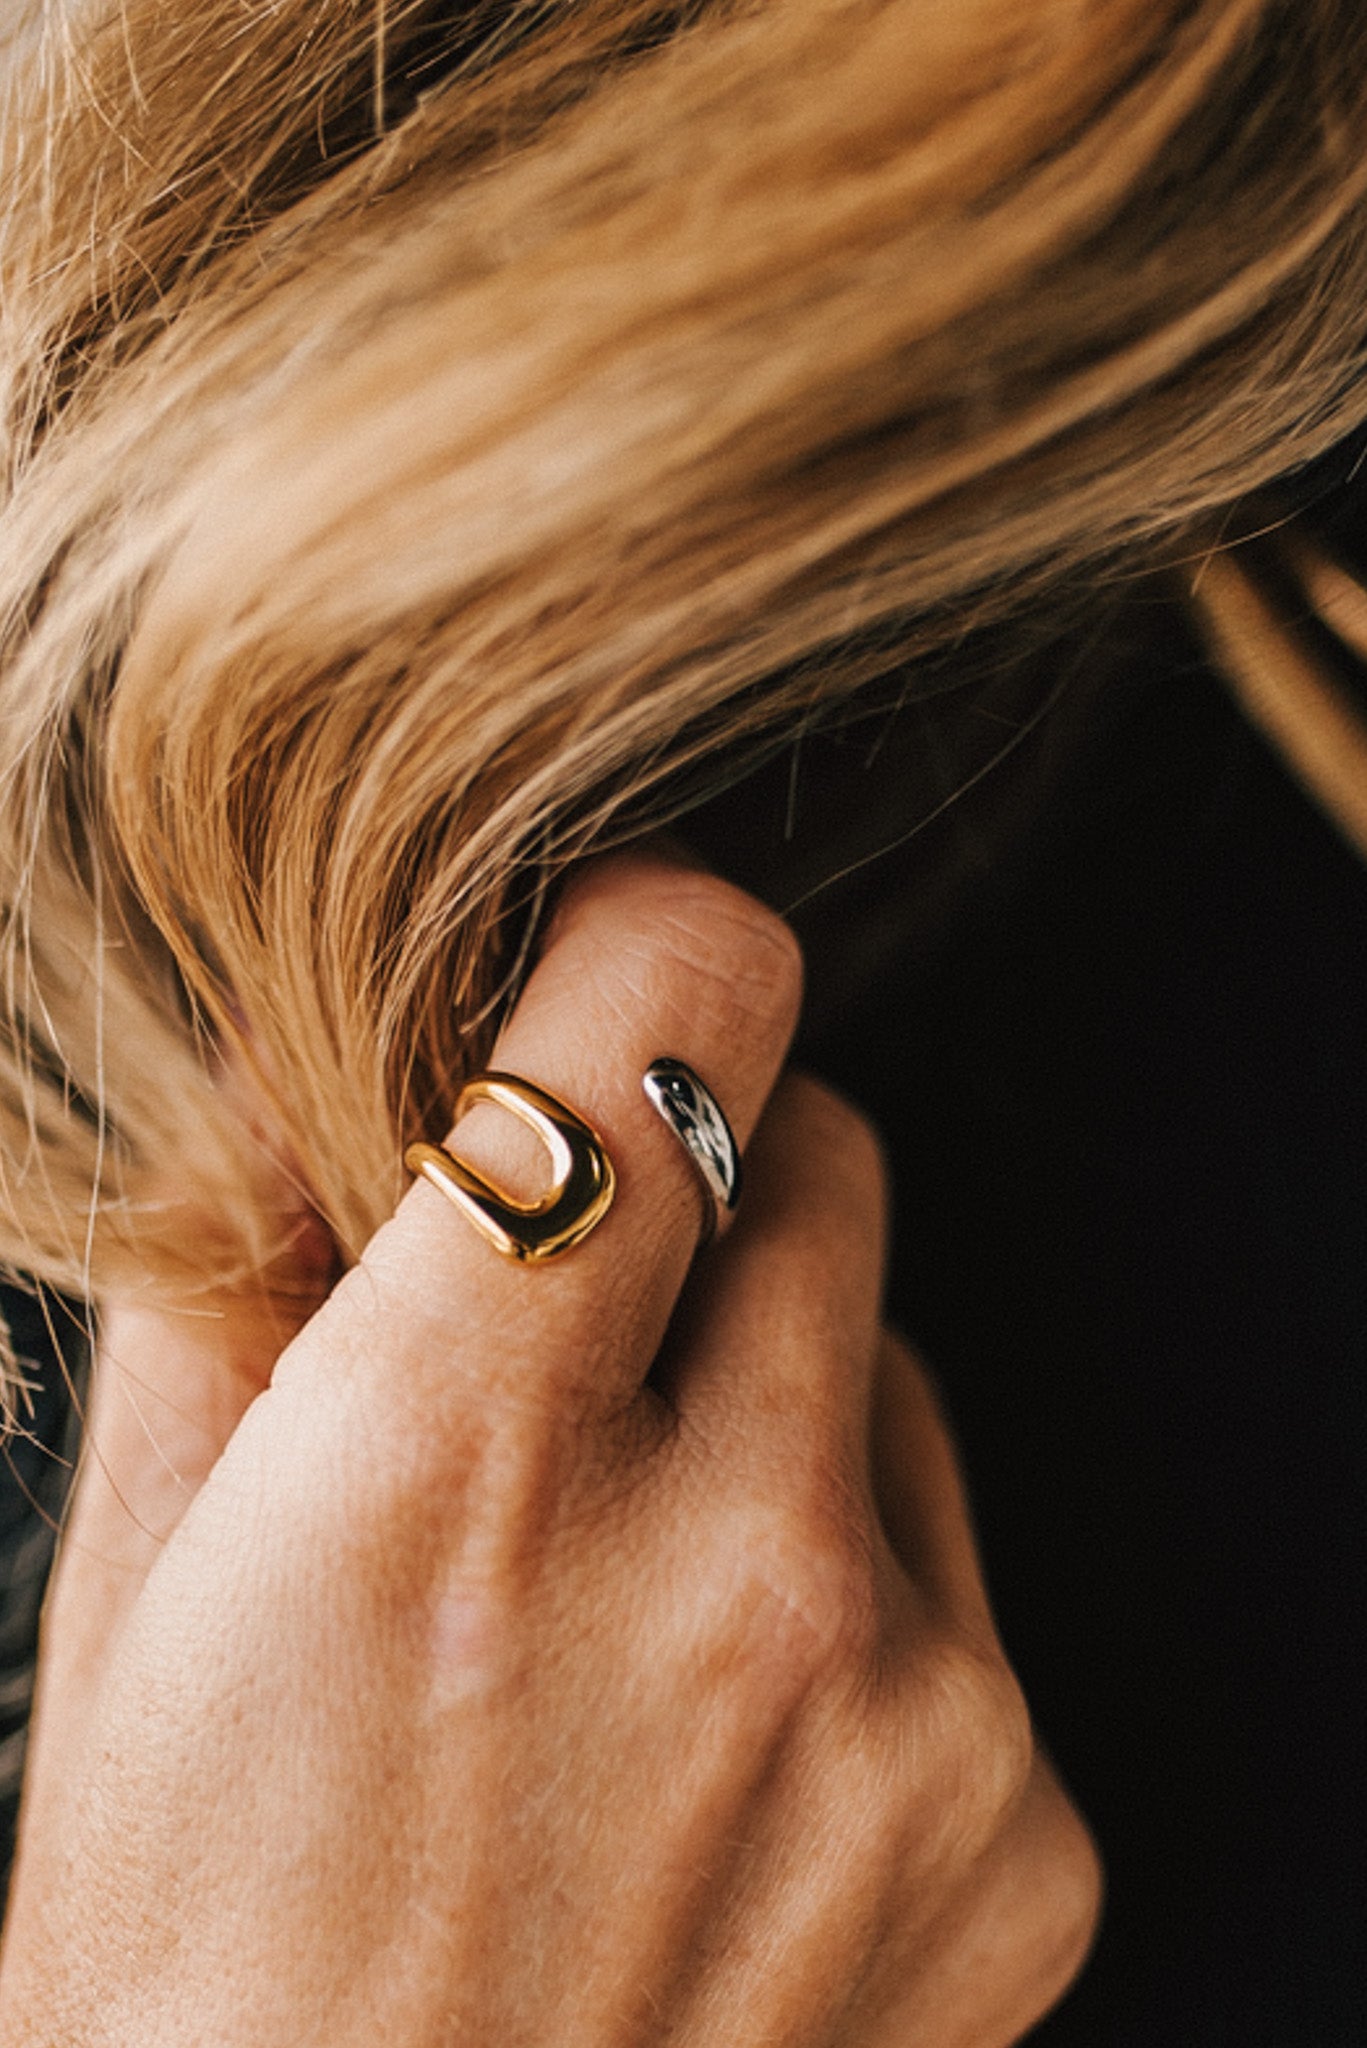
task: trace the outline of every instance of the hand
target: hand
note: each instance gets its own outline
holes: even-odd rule
[[[537,1271],[503,1263],[432,1188],[420,1184],[274,1364],[269,1331],[234,1318],[200,1327],[125,1309],[108,1318],[94,1429],[45,1637],[37,1740],[0,1995],[5,2048],[303,2048],[498,2043],[504,2048],[771,2048],[989,2048],[1015,2040],[1066,1986],[1091,1937],[1099,1882],[1087,1835],[1033,1746],[1029,1721],[992,1630],[952,1456],[923,1376],[878,1324],[885,1204],[878,1150],[859,1118],[810,1081],[776,1081],[797,1007],[798,961],[783,927],[726,885],[638,857],[603,864],[574,888],[498,1051],[496,1063],[549,1085],[597,1124],[620,1171],[617,1205],[571,1256]],[[684,1057],[717,1089],[747,1150],[747,1190],[734,1229],[689,1272],[701,1199],[685,1156],[641,1095],[640,1073],[662,1051]],[[479,1109],[461,1127],[460,1150],[512,1179],[507,1119]],[[181,1485],[148,1449],[174,1410]],[[146,1432],[127,1425],[131,1388],[157,1405]]]

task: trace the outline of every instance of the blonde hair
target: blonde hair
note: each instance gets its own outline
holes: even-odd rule
[[[1355,0],[487,0],[458,10],[347,0],[93,0],[35,8],[10,31],[0,155],[5,504],[0,545],[1,1255],[64,1289],[207,1284],[278,1249],[256,1144],[218,1085],[218,1047],[246,1044],[300,1183],[349,1258],[394,1204],[403,1139],[436,1128],[518,968],[529,906],[565,863],[667,806],[682,770],[759,746],[892,666],[949,647],[1035,593],[1204,550],[1222,509],[1326,449],[1367,415],[1367,24]]]

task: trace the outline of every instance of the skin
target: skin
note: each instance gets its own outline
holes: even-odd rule
[[[785,927],[732,887],[649,856],[604,862],[572,890],[495,1057],[581,1108],[619,1166],[619,1198],[601,1227],[564,1260],[535,1271],[501,1261],[438,1194],[422,1183],[284,1349],[269,1314],[245,1299],[194,1319],[125,1303],[108,1306],[86,1458],[45,1624],[35,1744],[0,1990],[3,2048],[234,2048],[488,2043],[564,2048],[994,2048],[1018,2039],[1072,1979],[1095,1927],[1100,1880],[1089,1836],[1044,1762],[992,1627],[951,1448],[923,1373],[878,1319],[888,1199],[877,1142],[853,1111],[808,1079],[780,1075],[799,1000],[800,962]],[[696,1260],[700,1193],[685,1156],[640,1094],[638,1075],[667,1050],[715,1085],[747,1150],[747,1188],[734,1228]],[[492,1173],[516,1178],[509,1120],[485,1108],[462,1123],[459,1149]]]

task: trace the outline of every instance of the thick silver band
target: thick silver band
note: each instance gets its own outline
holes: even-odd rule
[[[671,1057],[661,1057],[653,1062],[643,1077],[643,1091],[686,1150],[707,1196],[706,1238],[710,1238],[719,1224],[735,1209],[741,1190],[741,1163],[738,1148],[724,1113],[708,1088],[684,1062]]]

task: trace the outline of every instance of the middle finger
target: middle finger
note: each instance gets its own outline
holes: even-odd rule
[[[753,1129],[785,1056],[801,994],[797,945],[780,919],[732,886],[653,856],[633,855],[604,862],[573,886],[519,1003],[495,1050],[493,1065],[546,1088],[580,1113],[601,1136],[617,1174],[616,1201],[590,1237],[545,1266],[518,1264],[499,1255],[434,1187],[418,1182],[312,1325],[291,1373],[330,1349],[344,1351],[354,1389],[391,1410],[396,1401],[427,1416],[450,1409],[455,1388],[477,1403],[573,1413],[618,1413],[646,1377],[697,1243],[702,1197],[692,1162],[644,1096],[642,1074],[661,1054],[679,1057],[718,1089],[740,1145]],[[508,1113],[480,1108],[462,1122],[451,1148],[494,1182],[515,1190],[526,1165]]]

